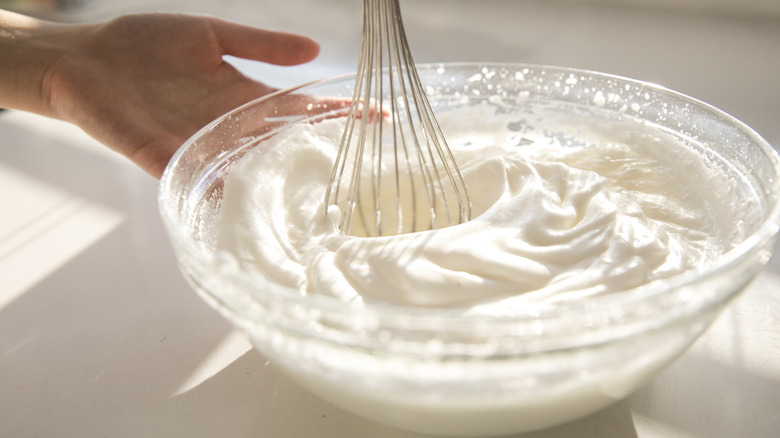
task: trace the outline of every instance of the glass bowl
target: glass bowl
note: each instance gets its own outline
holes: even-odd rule
[[[553,306],[529,306],[522,315],[503,316],[467,315],[457,309],[417,308],[372,303],[358,310],[330,297],[305,294],[275,283],[271,276],[234,270],[231,261],[215,251],[215,220],[219,213],[223,183],[232,166],[248,150],[291,126],[343,116],[344,103],[351,97],[355,76],[344,76],[303,85],[255,100],[221,117],[190,138],[172,158],[161,180],[158,205],[182,272],[199,295],[249,337],[256,348],[295,381],[318,396],[360,416],[406,430],[448,436],[496,436],[540,429],[585,416],[631,394],[679,356],[711,323],[733,297],[748,285],[770,258],[780,215],[778,204],[780,160],[771,146],[747,126],[705,103],[652,84],[589,71],[535,65],[458,63],[417,66],[436,113],[482,105],[518,117],[510,131],[518,138],[557,138],[573,144],[588,141],[584,126],[634,125],[672,138],[695,151],[707,165],[719,167],[730,190],[724,204],[736,203],[740,197],[756,197],[756,212],[736,211],[729,227],[744,229],[728,250],[705,268],[683,273],[646,286]]]

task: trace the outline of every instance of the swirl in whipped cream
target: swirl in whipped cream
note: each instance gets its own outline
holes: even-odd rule
[[[720,192],[706,181],[718,181],[717,169],[707,166],[697,153],[669,138],[661,138],[638,127],[587,127],[589,144],[565,147],[546,140],[520,146],[510,145],[509,121],[497,115],[474,117],[473,110],[441,114],[440,121],[469,189],[474,218],[467,223],[434,230],[380,237],[357,237],[340,234],[331,215],[323,214],[324,193],[344,124],[343,118],[292,127],[250,150],[231,170],[225,183],[218,227],[217,250],[231,254],[243,270],[259,270],[282,284],[309,294],[331,295],[353,305],[382,302],[400,306],[466,308],[473,312],[506,312],[530,302],[558,302],[630,289],[700,267],[728,249],[736,231],[722,224],[731,210],[718,202]]]

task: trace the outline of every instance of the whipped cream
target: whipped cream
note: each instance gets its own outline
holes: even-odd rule
[[[708,165],[699,154],[675,139],[631,123],[621,126],[583,126],[581,140],[573,145],[549,135],[518,137],[511,115],[496,114],[493,109],[471,109],[438,115],[442,127],[469,189],[474,219],[466,223],[433,230],[379,237],[358,237],[339,233],[333,212],[325,215],[325,191],[344,126],[344,119],[333,119],[314,124],[300,124],[281,132],[250,150],[231,168],[224,185],[215,249],[233,257],[242,271],[256,271],[304,294],[326,294],[354,306],[377,302],[401,306],[462,308],[474,313],[509,314],[530,303],[555,303],[634,288],[706,265],[738,240],[740,231],[724,224],[736,206],[721,203],[729,195],[716,166]]]

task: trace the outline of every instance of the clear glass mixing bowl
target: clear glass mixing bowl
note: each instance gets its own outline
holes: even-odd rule
[[[436,112],[487,104],[504,114],[517,114],[517,122],[511,128],[518,139],[553,137],[575,144],[589,141],[580,128],[592,124],[633,124],[671,136],[698,152],[704,161],[722,169],[733,188],[729,197],[754,196],[758,201],[760,214],[737,211],[732,224],[745,227],[746,233],[714,263],[704,269],[672,277],[653,285],[552,307],[529,306],[525,315],[508,317],[465,316],[456,309],[427,309],[372,305],[356,310],[330,297],[306,295],[274,283],[269,277],[228,269],[229,262],[214,252],[215,220],[219,212],[223,181],[234,163],[249,149],[290,126],[343,115],[344,102],[351,97],[354,77],[346,76],[315,82],[258,99],[223,116],[190,138],[172,159],[160,183],[159,208],[184,276],[204,299],[248,336],[259,351],[311,392],[358,415],[407,430],[451,436],[493,436],[539,429],[581,417],[624,397],[651,379],[690,345],[725,307],[756,275],[770,258],[780,215],[778,204],[780,161],[771,146],[747,126],[711,106],[659,86],[595,72],[534,65],[467,63],[417,66]],[[567,123],[555,124],[562,114]]]

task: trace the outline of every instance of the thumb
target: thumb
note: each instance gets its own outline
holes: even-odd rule
[[[242,58],[260,61],[272,64],[285,66],[301,64],[312,60],[319,54],[319,44],[312,39],[301,35],[266,30],[239,24],[216,18],[212,18],[211,27],[218,42],[226,54]]]

